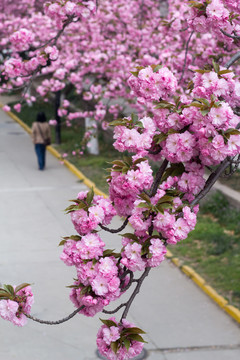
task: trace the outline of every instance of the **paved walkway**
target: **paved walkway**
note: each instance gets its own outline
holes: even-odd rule
[[[68,204],[68,200],[73,198],[86,187],[53,157],[48,153],[46,171],[41,172],[37,170],[37,163],[31,140],[21,127],[0,110],[0,240],[1,244],[0,259],[0,282],[16,284],[23,282],[34,283],[35,304],[32,309],[32,315],[45,319],[55,320],[63,317],[73,311],[73,307],[68,298],[69,291],[65,286],[71,284],[75,274],[73,269],[64,265],[59,259],[61,249],[57,246],[62,236],[74,234],[74,230],[69,217],[62,211]],[[237,324],[170,262],[166,261],[158,268],[152,270],[130,312],[129,319],[148,333],[146,337],[149,360],[224,360],[240,360],[240,330]],[[31,321],[23,328],[16,327],[0,318],[0,359],[9,360],[51,360],[56,358],[60,360],[97,360],[95,340],[97,331],[100,325],[99,317],[107,317],[100,313],[96,318],[87,318],[79,315],[59,326],[49,326],[37,324]],[[112,235],[106,235],[105,240],[112,248],[116,248],[116,239],[112,239]]]

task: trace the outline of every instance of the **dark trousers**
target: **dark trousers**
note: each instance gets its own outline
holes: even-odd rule
[[[35,149],[37,156],[39,168],[39,170],[43,170],[45,166],[45,160],[46,146],[43,144],[35,144]]]

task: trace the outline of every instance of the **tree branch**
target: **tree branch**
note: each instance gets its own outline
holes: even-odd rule
[[[164,172],[168,164],[168,160],[165,159],[162,164],[157,173],[153,184],[150,192],[149,196],[152,197],[156,194],[158,187]]]
[[[118,307],[113,310],[109,310],[109,311],[104,309],[102,312],[106,314],[113,314],[120,310],[121,308],[127,305],[127,303],[124,303],[118,306]]]
[[[144,280],[148,275],[151,269],[150,267],[147,267],[142,275],[137,281],[137,285],[134,291],[129,299],[126,304],[126,307],[122,315],[120,323],[123,319],[126,318],[127,315],[131,305],[136,296],[139,292],[141,287]]]
[[[226,32],[222,29],[220,29],[221,32],[228,37],[234,39],[240,39],[240,36],[234,35],[232,35]]]
[[[67,321],[74,317],[74,316],[86,306],[83,305],[77,309],[72,313],[66,317],[60,320],[54,321],[52,321],[42,320],[32,316],[29,314],[23,313],[26,317],[34,321],[42,324],[53,325],[58,325]]]
[[[192,206],[196,205],[210,190],[221,174],[221,173],[225,171],[225,169],[229,166],[230,162],[231,161],[227,158],[226,158],[215,171],[211,174],[207,180],[204,188],[196,197],[190,204]]]
[[[186,46],[185,55],[183,68],[181,76],[179,80],[179,82],[181,82],[183,78],[186,66],[187,56],[189,45],[191,38],[194,32],[195,31],[192,31],[187,41]]]
[[[239,58],[240,60],[240,51],[238,52],[232,56],[232,57],[225,65],[225,66],[227,69],[235,63],[233,62],[236,62]]]
[[[128,222],[128,220],[130,216],[128,216],[125,220],[121,227],[117,229],[110,229],[101,224],[98,225],[102,228],[100,229],[103,229],[105,231],[112,233],[117,233],[121,231],[127,226]]]

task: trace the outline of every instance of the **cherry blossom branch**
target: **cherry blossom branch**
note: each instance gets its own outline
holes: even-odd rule
[[[226,158],[215,171],[211,174],[207,180],[204,188],[196,197],[190,204],[192,206],[196,205],[210,190],[221,174],[223,172],[224,172],[229,165],[230,164],[230,160],[227,158]]]
[[[232,35],[228,33],[222,29],[220,29],[221,32],[228,37],[234,39],[240,39],[240,36],[234,35]]]
[[[206,182],[204,189],[201,191],[191,203],[190,205],[193,206],[197,204],[210,190],[214,184],[220,176],[227,168],[227,167],[232,164],[233,158],[231,158],[227,157],[209,177]],[[240,127],[240,122],[236,127],[236,129],[239,129]]]
[[[113,314],[117,312],[123,307],[127,305],[127,303],[122,303],[122,304],[118,306],[118,307],[113,310],[105,310],[105,308],[102,312],[106,314]]]
[[[188,51],[189,47],[189,44],[192,36],[194,32],[195,31],[192,31],[187,41],[186,46],[185,55],[183,67],[181,76],[179,80],[179,82],[181,82],[183,78],[186,66],[187,56]]]
[[[227,69],[235,63],[233,62],[236,62],[239,58],[240,60],[240,51],[238,52],[232,56],[232,57],[225,65],[225,66]]]
[[[120,322],[122,322],[122,320],[126,318],[132,303],[136,296],[139,292],[141,287],[144,280],[148,275],[151,269],[150,267],[147,267],[140,278],[137,281],[137,285],[134,291],[129,299],[126,304],[126,306],[121,318]]]
[[[162,164],[160,168],[159,168],[157,173],[153,184],[150,192],[149,196],[152,197],[156,194],[158,187],[164,172],[168,164],[168,160],[165,159]]]
[[[31,46],[30,50],[32,51],[35,51],[40,49],[52,43],[52,45],[56,45],[59,38],[62,34],[67,26],[74,21],[74,15],[72,15],[68,17],[68,18],[64,23],[62,29],[59,30],[56,36],[55,36],[46,42],[46,43],[35,48],[36,47],[32,48]]]
[[[121,227],[117,229],[110,229],[101,224],[98,225],[102,228],[100,229],[103,229],[105,231],[112,233],[117,233],[121,231],[127,226],[128,222],[128,220],[130,216],[128,216],[125,220]]]
[[[131,286],[134,280],[133,272],[131,271],[127,272],[129,273],[130,277],[129,283],[124,287],[120,286],[121,288],[121,292],[124,292],[128,290]]]
[[[42,320],[32,316],[29,314],[24,313],[25,316],[30,319],[34,321],[42,324],[53,325],[58,325],[67,321],[74,317],[74,316],[86,306],[83,305],[77,309],[72,313],[66,317],[60,320],[54,321],[52,321]]]

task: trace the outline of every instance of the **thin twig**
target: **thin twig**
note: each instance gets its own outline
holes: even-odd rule
[[[193,206],[197,204],[210,190],[221,174],[222,173],[226,170],[225,169],[229,166],[230,162],[228,158],[226,158],[215,171],[211,174],[206,182],[205,186],[203,189],[196,197],[191,203],[190,205]]]
[[[184,63],[181,76],[179,80],[179,82],[181,82],[183,78],[186,66],[187,56],[189,45],[191,38],[194,32],[195,31],[192,31],[187,41],[186,46],[185,54]]]
[[[134,291],[131,296],[127,302],[126,306],[121,318],[121,323],[123,319],[126,318],[127,315],[131,305],[136,296],[139,292],[142,284],[144,280],[148,275],[151,269],[150,267],[147,267],[142,275],[138,280],[137,285]]]
[[[162,164],[157,173],[155,177],[155,179],[150,192],[149,196],[152,197],[156,194],[157,190],[159,185],[164,172],[168,164],[168,160],[165,159]]]
[[[117,233],[121,231],[127,226],[128,222],[128,220],[130,216],[128,216],[125,220],[121,227],[117,229],[110,229],[101,224],[98,225],[102,228],[100,229],[103,229],[105,231],[112,233]]]
[[[239,58],[240,60],[240,51],[238,52],[232,56],[232,57],[225,65],[225,66],[227,69],[235,63],[233,62],[236,62]]]
[[[42,320],[32,316],[29,314],[24,313],[25,316],[30,319],[34,321],[42,324],[53,325],[57,325],[65,322],[71,319],[72,318],[80,311],[86,306],[83,305],[77,309],[72,313],[66,317],[60,320],[54,321],[52,321]]]
[[[134,279],[133,277],[133,273],[131,270],[129,273],[130,277],[129,282],[126,286],[122,288],[122,286],[120,286],[121,290],[121,292],[125,292],[126,291],[130,288],[132,284]]]
[[[118,306],[118,307],[113,310],[104,310],[106,309],[102,310],[103,313],[108,314],[113,314],[120,310],[122,307],[126,306],[127,303],[124,303]]]
[[[234,39],[240,39],[240,36],[234,35],[232,35],[228,33],[222,29],[220,29],[221,32],[228,37]]]

